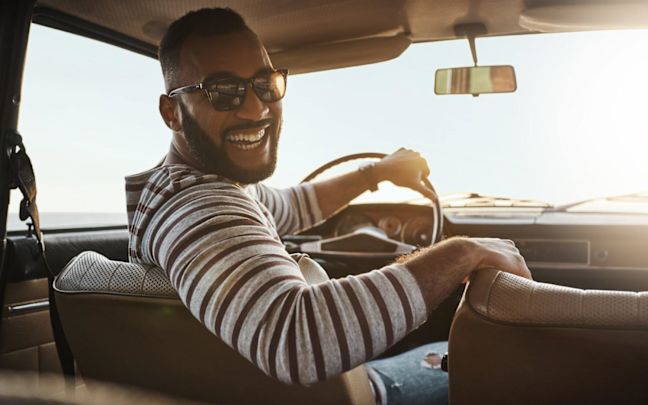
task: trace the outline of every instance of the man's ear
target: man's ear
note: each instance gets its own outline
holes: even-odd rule
[[[175,132],[181,131],[181,121],[179,115],[177,106],[175,101],[170,97],[164,94],[161,94],[159,100],[159,111],[161,116],[168,128]]]

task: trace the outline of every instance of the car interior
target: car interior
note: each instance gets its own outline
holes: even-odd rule
[[[156,60],[158,43],[168,24],[189,11],[205,7],[229,6],[241,13],[266,45],[274,65],[288,68],[292,76],[381,62],[399,57],[411,44],[467,38],[476,67],[475,38],[560,32],[648,27],[648,9],[642,2],[585,0],[420,0],[154,1],[5,0],[0,6],[0,137],[7,152],[0,156],[4,173],[0,180],[2,243],[0,275],[0,372],[33,383],[25,386],[46,397],[74,390],[100,393],[105,382],[176,398],[207,403],[308,403],[375,404],[365,369],[362,365],[333,379],[310,386],[290,386],[271,379],[203,328],[183,306],[162,269],[128,263],[128,231],[126,225],[83,227],[42,227],[47,264],[43,262],[34,224],[7,232],[10,190],[18,186],[10,173],[10,134],[17,133],[23,68],[31,25],[40,25],[102,42]],[[648,220],[648,215],[574,212],[572,206],[549,206],[538,202],[468,194],[451,198],[422,199],[393,203],[359,203],[350,205],[316,227],[282,238],[289,253],[306,253],[322,265],[330,279],[363,273],[387,264],[402,255],[452,236],[491,237],[513,240],[530,267],[533,282],[494,269],[477,272],[438,307],[428,321],[382,355],[391,356],[432,341],[450,340],[446,366],[451,404],[504,403],[600,402],[645,403],[648,399],[648,292]],[[474,94],[515,91],[515,77],[511,67],[494,66],[487,69],[488,89],[456,81],[473,67],[437,73],[437,93]],[[50,294],[55,297],[57,315],[74,358],[76,377],[65,379],[53,332]],[[369,145],[367,150],[329,162],[302,176],[307,182],[334,166],[358,158],[380,158]],[[29,150],[30,133],[21,133],[24,150]]]

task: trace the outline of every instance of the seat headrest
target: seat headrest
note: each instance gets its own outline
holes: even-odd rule
[[[177,298],[177,293],[164,271],[159,267],[148,265],[113,261],[96,252],[89,251],[83,252],[72,259],[55,279],[53,288],[60,293],[100,293],[120,295],[131,295],[147,297]]]
[[[489,269],[475,272],[471,278],[466,294],[467,302],[477,313],[491,320],[511,324],[568,327],[648,329],[648,292],[613,291],[603,290],[586,290],[532,281],[506,272]]]

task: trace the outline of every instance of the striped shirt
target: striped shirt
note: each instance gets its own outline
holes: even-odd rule
[[[296,260],[286,252],[280,237],[312,226],[323,220],[313,186],[306,184],[281,190],[258,184],[243,187],[219,176],[201,173],[185,165],[163,166],[126,178],[129,230],[129,257],[132,262],[154,264],[164,269],[185,305],[204,326],[267,374],[287,383],[309,384],[347,371],[380,354],[426,320],[427,312],[420,288],[409,270],[404,265],[394,264],[361,275],[309,283]]]

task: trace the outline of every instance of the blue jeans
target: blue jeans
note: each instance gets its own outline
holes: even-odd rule
[[[437,342],[422,346],[392,357],[371,361],[365,364],[373,369],[383,382],[386,390],[387,404],[392,405],[409,404],[407,405],[430,404],[448,404],[448,374],[439,368],[440,359],[447,351],[447,342]]]

